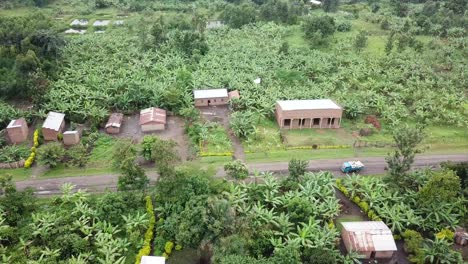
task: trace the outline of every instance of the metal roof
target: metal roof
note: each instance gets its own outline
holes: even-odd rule
[[[88,20],[86,19],[74,19],[71,23],[70,25],[73,26],[75,25],[84,26],[88,25]]]
[[[11,120],[10,122],[7,127],[7,128],[11,128],[20,127],[26,125],[27,125],[27,123],[25,119],[23,118],[19,118],[21,119]]]
[[[276,102],[280,105],[280,106],[282,110],[309,110],[330,109],[343,109],[333,101],[329,99],[319,99],[317,100],[281,100]]]
[[[121,113],[112,113],[110,117],[109,118],[108,122],[106,123],[105,128],[111,127],[115,127],[120,128],[120,127],[122,123],[123,118],[123,114]]]
[[[397,249],[391,230],[386,226],[384,222],[380,221],[362,221],[360,222],[342,222],[343,230],[348,233],[352,250],[363,252],[376,251],[396,251]]]
[[[93,24],[93,26],[108,26],[110,22],[110,20],[96,20]]]
[[[64,32],[66,34],[82,34],[86,33],[86,30],[81,30],[69,29]]]
[[[228,97],[228,94],[227,89],[208,89],[204,90],[195,90],[193,91],[194,95],[194,99],[216,98],[227,97]]]
[[[316,5],[320,5],[323,3],[320,1],[312,0],[308,1],[312,4]]]
[[[65,114],[61,113],[53,112],[49,112],[47,117],[42,127],[43,128],[51,129],[52,130],[59,131],[61,125],[64,120]]]
[[[166,124],[166,111],[162,109],[154,107],[144,109],[140,111],[140,115],[139,124],[141,125],[146,124],[152,122]]]
[[[165,259],[164,257],[154,256],[142,256],[140,264],[165,264]]]

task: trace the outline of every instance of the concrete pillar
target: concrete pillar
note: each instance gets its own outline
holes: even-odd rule
[[[312,128],[313,120],[315,119],[311,118],[310,117],[310,121],[309,128]]]
[[[339,120],[338,128],[340,128],[341,124],[341,116]]]
[[[322,128],[322,124],[323,118],[320,118],[319,126],[320,130]]]

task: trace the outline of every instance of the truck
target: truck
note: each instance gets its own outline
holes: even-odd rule
[[[341,168],[341,171],[345,173],[350,173],[357,172],[361,171],[364,167],[364,164],[360,161],[346,161],[348,162],[344,162]]]

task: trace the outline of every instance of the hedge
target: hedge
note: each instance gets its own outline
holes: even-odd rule
[[[27,160],[25,161],[24,166],[26,168],[30,168],[32,165],[35,159],[37,148],[38,146],[39,148],[39,138],[40,130],[38,129],[36,129],[34,133],[33,140],[33,147],[31,147],[31,152]]]
[[[142,256],[146,256],[150,255],[151,251],[151,243],[153,239],[154,235],[154,231],[156,220],[154,213],[152,201],[150,196],[146,196],[145,198],[146,202],[146,210],[150,217],[148,228],[145,234],[143,247],[140,250],[136,258],[135,264],[140,264]]]

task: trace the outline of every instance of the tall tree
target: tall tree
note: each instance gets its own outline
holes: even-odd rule
[[[143,190],[148,186],[149,180],[144,171],[139,165],[135,163],[135,161],[131,159],[128,159],[123,162],[122,167],[122,171],[123,171],[121,176],[119,176],[118,183],[118,191],[137,190]]]
[[[339,0],[324,0],[322,3],[322,7],[325,12],[336,12],[338,8],[339,2]]]
[[[308,165],[308,161],[297,159],[294,158],[290,160],[288,165],[289,177],[290,179],[297,180],[302,176],[305,174]]]
[[[409,175],[408,173],[414,161],[415,155],[422,152],[422,150],[417,148],[424,138],[423,128],[417,127],[412,127],[407,125],[395,129],[393,137],[396,147],[394,153],[390,154],[385,158],[388,165],[388,175],[386,179],[391,183],[402,189],[406,189]]]
[[[357,52],[361,52],[366,46],[367,48],[368,34],[368,33],[364,31],[360,31],[358,35],[356,37],[354,44],[354,46]]]
[[[244,3],[240,5],[227,5],[224,10],[221,16],[225,23],[231,27],[235,28],[239,28],[247,24],[255,22],[256,18],[257,12],[255,8],[252,4]]]
[[[179,156],[176,149],[177,143],[172,140],[164,140],[157,138],[153,143],[151,154],[151,157],[155,162],[157,170],[161,177],[171,176],[174,175],[175,171],[174,167],[175,163],[179,160]]]

